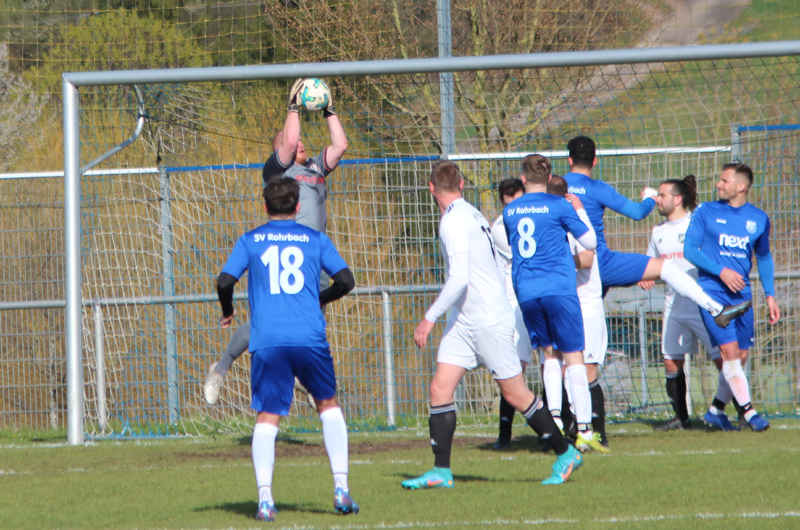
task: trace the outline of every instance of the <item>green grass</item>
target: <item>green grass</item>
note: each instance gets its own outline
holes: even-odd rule
[[[586,464],[566,485],[546,487],[538,483],[548,475],[553,456],[539,452],[526,426],[515,427],[518,438],[510,452],[491,451],[494,429],[461,428],[453,454],[455,490],[403,491],[398,482],[428,470],[433,462],[425,430],[351,434],[351,491],[363,510],[358,516],[340,517],[332,511],[332,480],[319,433],[280,438],[273,486],[280,514],[272,528],[385,528],[525,527],[550,520],[548,527],[641,528],[791,528],[800,525],[798,474],[800,455],[796,445],[798,421],[778,421],[768,433],[713,433],[700,430],[656,435],[644,422],[611,427],[612,454],[586,456]],[[249,437],[217,437],[131,442],[101,442],[73,449],[51,439],[40,441],[20,436],[0,438],[0,528],[107,528],[111,529],[234,528],[264,527],[253,519],[256,506]]]

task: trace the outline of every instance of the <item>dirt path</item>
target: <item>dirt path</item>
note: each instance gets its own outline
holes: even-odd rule
[[[725,25],[736,19],[750,3],[742,0],[664,0],[674,9],[667,13],[652,12],[655,27],[644,35],[637,48],[696,45],[701,35],[719,35],[724,33]],[[664,70],[663,63],[630,65],[613,65],[599,68],[593,76],[575,86],[568,86],[557,96],[536,106],[534,112],[539,115],[548,113],[541,126],[545,130],[555,129],[581,115],[589,108],[596,108],[610,100],[619,93],[631,89],[649,77],[652,73]],[[526,112],[520,123],[519,131],[531,120]]]

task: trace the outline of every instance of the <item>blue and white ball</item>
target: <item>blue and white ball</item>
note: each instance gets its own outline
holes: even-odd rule
[[[299,103],[308,111],[317,111],[325,109],[331,101],[331,93],[327,84],[322,80],[314,78],[308,78],[303,80],[299,93],[298,98]]]

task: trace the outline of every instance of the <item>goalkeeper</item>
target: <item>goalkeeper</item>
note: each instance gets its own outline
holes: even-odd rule
[[[262,176],[265,185],[273,178],[284,176],[296,180],[300,186],[299,202],[300,208],[295,220],[300,224],[326,234],[327,218],[326,206],[327,196],[326,178],[336,168],[348,147],[348,141],[343,127],[335,111],[332,99],[323,112],[330,134],[331,144],[315,157],[309,158],[301,138],[299,93],[302,85],[302,79],[298,79],[294,84],[289,95],[287,116],[282,130],[277,132],[273,139],[273,152],[264,165]],[[242,325],[234,334],[221,358],[210,366],[203,390],[204,398],[208,404],[213,405],[217,402],[223,381],[234,361],[247,350],[250,337],[250,326],[249,322]],[[329,278],[323,274],[321,278],[322,289],[328,288]]]

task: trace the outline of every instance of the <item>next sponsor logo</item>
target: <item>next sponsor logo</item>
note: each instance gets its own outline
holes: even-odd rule
[[[749,236],[741,237],[733,235],[720,234],[719,239],[719,245],[732,248],[738,248],[746,251],[747,246],[749,242]]]

